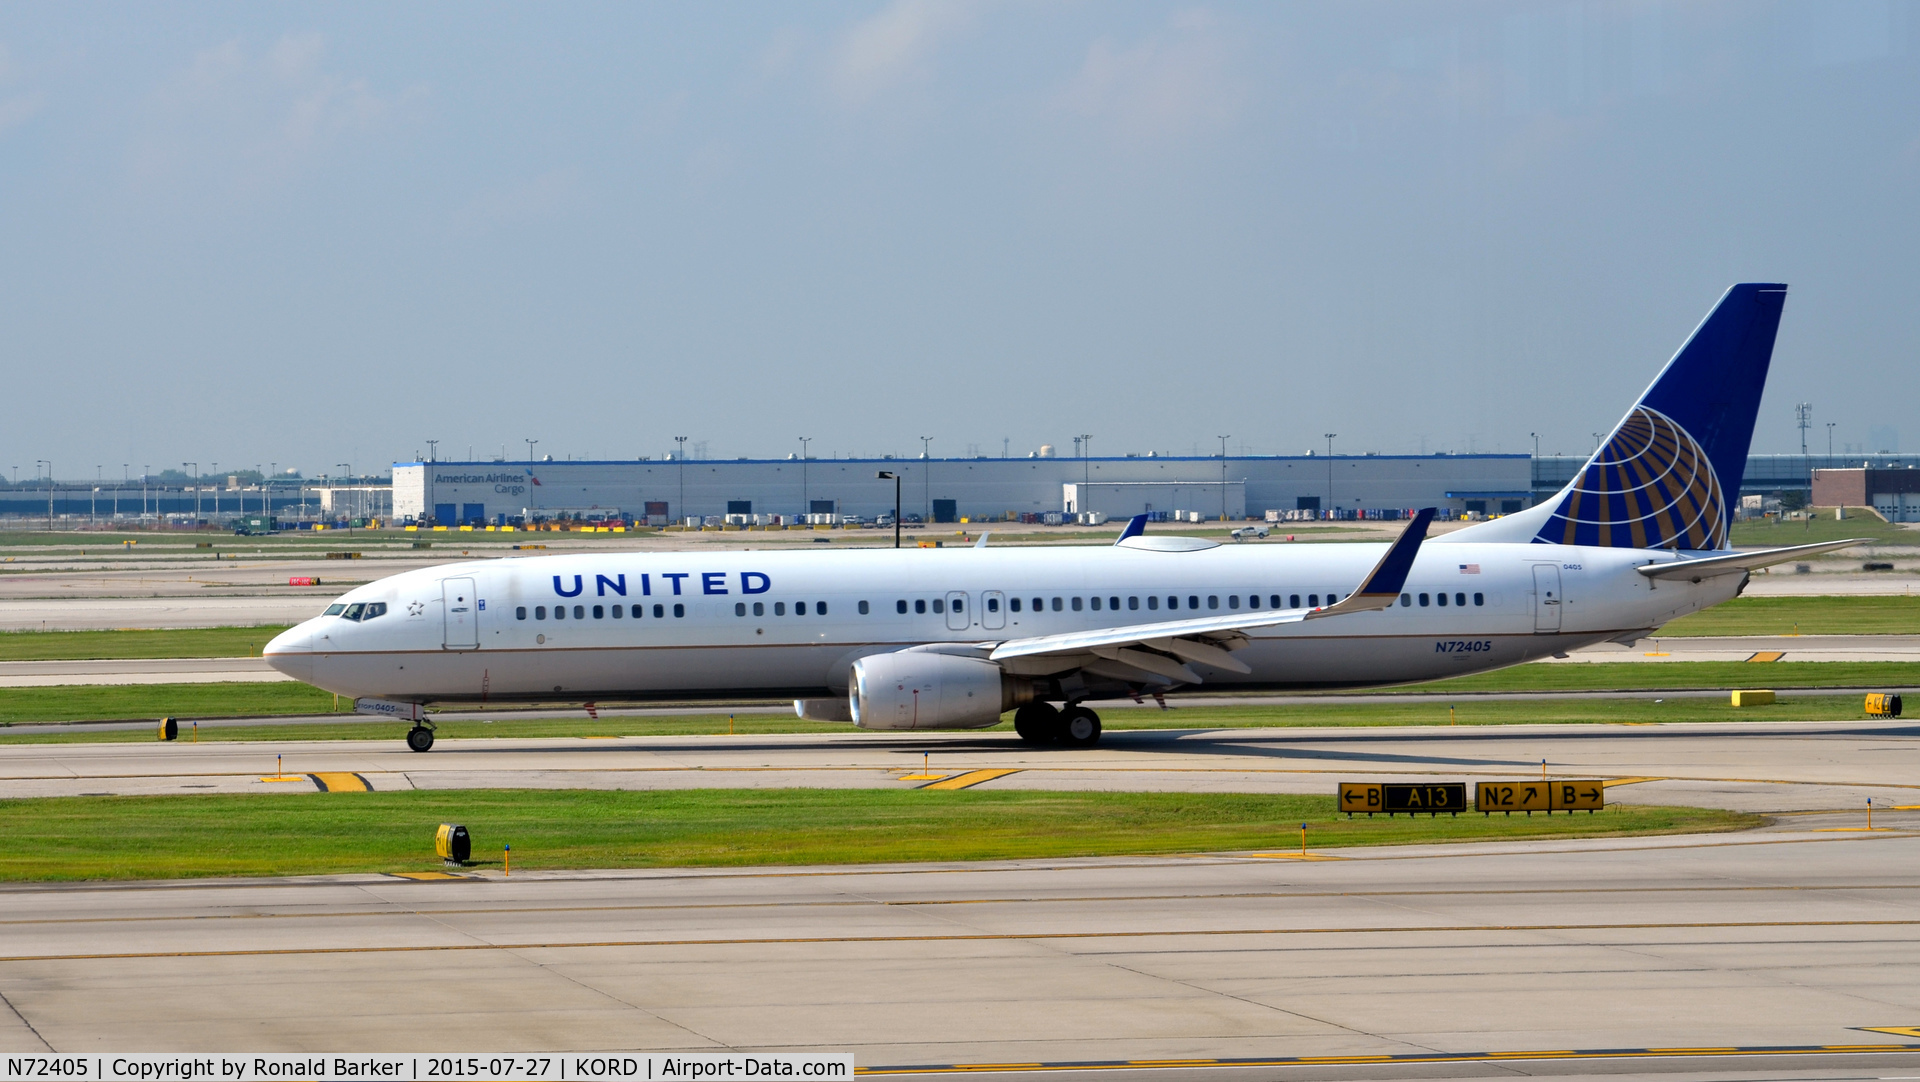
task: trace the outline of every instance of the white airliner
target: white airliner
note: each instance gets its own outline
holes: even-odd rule
[[[1850,541],[1743,552],[1729,550],[1727,493],[1737,493],[1785,295],[1783,285],[1733,285],[1571,483],[1553,498],[1530,509],[1422,543],[1432,511],[1420,512],[1394,543],[1222,545],[1196,538],[1145,535],[1142,515],[1109,547],[557,555],[467,562],[407,572],[360,587],[267,645],[269,663],[296,678],[356,699],[358,709],[413,720],[408,746],[425,752],[434,738],[423,704],[533,701],[583,703],[752,696],[794,698],[800,716],[876,730],[984,728],[1014,709],[1016,730],[1028,742],[1088,746],[1100,739],[1101,723],[1086,701],[1210,689],[1328,689],[1404,684],[1502,667],[1608,640],[1632,642],[1671,620],[1737,596],[1753,568],[1854,544]]]

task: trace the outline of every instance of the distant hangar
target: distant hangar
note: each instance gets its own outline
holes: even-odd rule
[[[1441,454],[1425,456],[1358,455],[1350,456],[1045,458],[663,459],[633,461],[407,462],[393,465],[393,513],[401,521],[432,518],[443,524],[490,524],[522,518],[623,516],[675,522],[692,516],[829,514],[872,519],[893,511],[894,484],[874,476],[882,470],[900,475],[902,513],[937,522],[998,520],[1006,516],[1099,512],[1113,519],[1145,513],[1195,512],[1210,519],[1260,517],[1268,510],[1296,512],[1390,512],[1427,506],[1491,514],[1516,512],[1532,503],[1532,462],[1527,454]]]

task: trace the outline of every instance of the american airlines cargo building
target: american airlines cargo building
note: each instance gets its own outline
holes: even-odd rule
[[[1525,453],[1422,456],[1155,457],[1073,458],[684,460],[394,463],[393,514],[401,522],[433,519],[441,524],[489,524],[570,516],[680,521],[689,517],[834,515],[871,519],[893,512],[895,484],[875,476],[881,470],[899,475],[901,514],[936,522],[998,520],[1008,516],[1098,512],[1110,518],[1185,511],[1208,519],[1262,517],[1266,511],[1366,513],[1435,506],[1458,512],[1511,513],[1533,502],[1531,460]]]

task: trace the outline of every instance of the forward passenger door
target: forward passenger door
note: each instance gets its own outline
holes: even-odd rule
[[[443,580],[444,646],[448,649],[474,649],[478,648],[477,605],[473,578],[450,578]]]

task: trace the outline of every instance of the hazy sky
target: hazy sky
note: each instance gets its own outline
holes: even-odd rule
[[[937,453],[1017,453],[1091,432],[1095,454],[1218,449],[1298,454],[1337,431],[1340,451],[1492,450],[1585,453],[1732,281],[1787,281],[1792,287],[1754,449],[1797,450],[1792,403],[1814,402],[1814,447],[1919,442],[1920,6],[1901,0],[1788,3],[959,3],[908,1],[801,4],[8,4],[0,7],[0,467],[51,457],[61,478],[180,463],[375,468],[440,439],[440,457],[544,454],[605,459],[664,453],[686,434],[716,457],[785,455],[810,435],[814,453]]]

